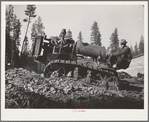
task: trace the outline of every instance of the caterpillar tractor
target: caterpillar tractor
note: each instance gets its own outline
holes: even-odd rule
[[[98,87],[106,87],[106,89],[118,90],[119,86],[118,74],[117,73],[115,69],[109,67],[108,63],[106,62],[107,56],[105,47],[95,45],[91,44],[83,43],[80,41],[75,42],[73,39],[69,38],[65,38],[65,29],[63,29],[63,30],[59,37],[54,37],[46,38],[48,37],[44,34],[38,34],[35,38],[35,42],[33,50],[33,56],[36,57],[35,61],[37,61],[42,62],[45,66],[44,73],[44,77],[53,77],[57,76],[58,77],[67,76],[74,78],[74,80],[85,79],[86,84],[95,84],[100,86]]]

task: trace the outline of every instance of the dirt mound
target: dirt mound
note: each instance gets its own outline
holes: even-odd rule
[[[104,81],[98,85],[94,83],[90,84],[85,83],[84,81],[85,79],[74,80],[73,78],[69,77],[58,77],[50,78],[48,79],[44,78],[42,74],[38,74],[34,72],[31,72],[25,69],[19,68],[16,68],[12,69],[8,69],[5,73],[5,107],[8,108],[65,108],[87,108],[85,109],[94,108],[120,108],[139,109],[139,108],[143,109],[144,103],[143,95],[144,95],[143,91],[135,90],[137,91],[127,90],[123,90],[119,91],[109,90],[105,91],[104,86],[105,85]]]

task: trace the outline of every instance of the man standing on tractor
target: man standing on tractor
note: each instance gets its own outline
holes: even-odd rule
[[[121,49],[120,50],[109,55],[109,57],[107,60],[109,65],[110,63],[110,67],[111,65],[114,69],[118,70],[119,69],[127,69],[128,68],[132,58],[132,56],[130,48],[126,45],[127,41],[124,39],[122,39],[120,43],[121,45]]]

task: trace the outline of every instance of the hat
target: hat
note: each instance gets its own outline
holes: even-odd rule
[[[121,40],[121,45],[124,44],[126,44],[128,42],[124,39]]]

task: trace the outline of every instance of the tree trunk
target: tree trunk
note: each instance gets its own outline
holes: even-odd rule
[[[29,26],[30,20],[30,15],[29,18],[26,31],[25,35],[22,46],[21,53],[21,57],[20,55],[21,60],[21,64],[25,63],[24,62],[23,59],[24,61],[23,54],[23,50],[25,41],[27,34]]]
[[[30,20],[30,15],[29,18],[26,31],[25,36],[23,41],[21,53],[23,53],[22,50],[23,52],[23,48],[26,36],[28,31]]]

